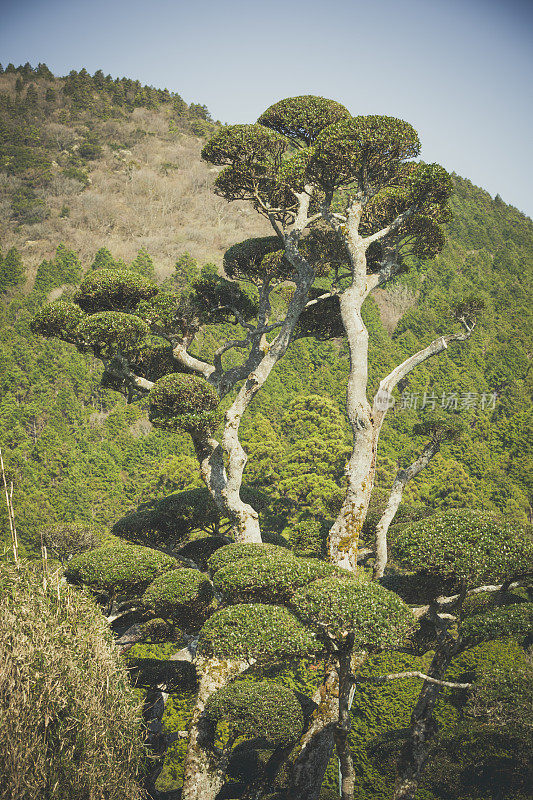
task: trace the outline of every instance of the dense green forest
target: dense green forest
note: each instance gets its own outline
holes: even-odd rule
[[[105,237],[93,234],[91,255],[58,236],[52,254],[37,263],[26,255],[22,245],[51,217],[69,218],[69,206],[52,191],[59,171],[79,199],[91,186],[91,167],[107,153],[133,146],[136,134],[125,143],[103,140],[100,126],[110,120],[126,126],[137,107],[154,116],[166,112],[163,136],[206,137],[217,128],[204,105],[186,104],[178,94],[83,70],[56,80],[46,66],[8,67],[0,75],[6,90],[0,94],[0,173],[3,185],[6,242],[0,255],[0,441],[8,483],[13,482],[13,502],[22,555],[39,556],[43,536],[58,523],[82,523],[104,540],[125,515],[175,493],[203,486],[191,442],[183,432],[158,430],[147,421],[147,402],[130,404],[100,384],[101,363],[68,344],[32,334],[29,323],[48,300],[69,299],[85,273],[102,267],[130,271],[156,279],[168,289],[183,291],[192,281],[222,274],[221,243],[211,249],[214,265],[192,257],[196,244],[183,239],[170,256],[143,244],[134,257],[124,258]],[[533,223],[514,208],[454,174],[453,217],[446,225],[446,248],[432,261],[410,260],[410,270],[365,302],[363,313],[370,337],[370,391],[399,362],[448,330],[452,306],[472,293],[483,299],[486,309],[472,338],[421,366],[395,391],[395,404],[384,424],[378,455],[377,486],[366,526],[367,546],[398,466],[411,464],[424,442],[412,434],[414,425],[435,411],[445,411],[464,426],[460,437],[444,446],[421,475],[407,486],[398,521],[408,520],[408,509],[424,507],[428,511],[475,508],[502,515],[515,526],[533,522],[533,420],[531,410],[531,285],[533,277]],[[242,421],[241,436],[248,458],[243,485],[256,493],[263,530],[275,541],[304,556],[323,557],[324,538],[338,507],[350,437],[344,410],[349,358],[344,337],[321,341],[303,336],[293,343]],[[460,697],[452,690],[445,692],[436,713],[443,728],[418,797],[422,800],[526,798],[528,727],[493,729],[474,712],[466,723]],[[407,687],[363,685],[352,713],[352,738],[358,778],[357,799],[389,797],[397,748],[419,688],[413,681]],[[526,668],[522,649],[514,639],[500,639],[469,651],[454,663],[450,680],[478,677],[489,695],[496,667],[507,676]],[[426,667],[428,658],[387,652],[369,659],[362,668],[364,676]],[[177,789],[182,775],[183,741],[169,749],[158,786],[161,791]],[[192,698],[182,693],[170,696],[163,723],[170,732],[185,728]],[[209,359],[232,326],[221,323],[209,325],[194,343],[194,354]],[[304,691],[318,681],[311,662],[302,662],[281,676],[284,685]],[[0,520],[4,557],[9,557],[10,537],[8,511],[1,509]],[[136,645],[129,656],[166,655],[166,646]],[[323,798],[335,798],[336,763],[331,762]],[[191,524],[190,541],[209,527],[203,514]],[[65,131],[75,131],[82,121],[85,131],[68,145]],[[51,114],[62,130],[50,135]]]
[[[486,298],[487,309],[474,340],[414,374],[399,395],[383,431],[379,455],[379,488],[386,491],[394,476],[396,462],[408,463],[421,444],[411,436],[412,426],[424,413],[443,406],[463,419],[468,429],[460,441],[449,445],[407,491],[406,499],[433,507],[454,506],[499,510],[527,522],[531,514],[531,316],[528,298],[531,280],[531,222],[463,179],[455,178],[454,215],[446,248],[420,279],[417,266],[383,299],[382,314],[386,323],[397,294],[410,305],[390,335],[373,300],[367,301],[365,318],[371,332],[371,385],[404,354],[415,351],[443,331],[448,306],[474,288]],[[62,520],[84,520],[106,531],[124,512],[153,497],[200,484],[187,438],[152,430],[141,407],[127,405],[99,386],[99,366],[65,344],[45,342],[29,332],[29,320],[51,291],[77,280],[87,269],[67,247],[59,245],[55,257],[40,264],[35,284],[29,294],[5,285],[2,313],[2,398],[0,408],[1,439],[10,476],[16,488],[17,517],[22,540],[31,548],[39,544],[39,527]],[[295,507],[328,519],[326,486],[332,496],[342,477],[342,453],[348,437],[343,411],[347,358],[342,339],[319,343],[305,338],[294,344],[242,426],[249,459],[245,480],[276,499],[292,501]],[[292,415],[288,408],[298,395],[329,398],[339,430],[336,452],[313,453],[301,442],[321,434],[316,428],[290,432]],[[201,266],[175,254],[179,265],[169,280],[177,284]],[[215,325],[198,346],[199,356],[212,352],[219,333]],[[3,275],[13,256],[12,250],[3,257]],[[324,424],[331,424],[326,407]]]

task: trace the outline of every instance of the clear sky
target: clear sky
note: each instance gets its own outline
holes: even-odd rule
[[[523,0],[275,0],[73,0],[0,0],[0,61],[4,63],[45,62],[56,75],[84,67],[92,73],[97,70],[179,92],[186,101],[206,104],[215,118],[230,123],[254,121],[266,107],[280,98],[301,94],[317,94],[341,101],[354,115],[376,113],[400,117],[415,125],[423,144],[422,158],[443,164],[533,217],[532,122],[533,2]]]

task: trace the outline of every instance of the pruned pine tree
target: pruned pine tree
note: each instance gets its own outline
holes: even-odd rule
[[[531,535],[514,524],[478,511],[456,509],[438,513],[400,531],[392,545],[393,559],[408,572],[395,589],[411,602],[418,600],[424,604],[414,610],[421,623],[421,652],[432,650],[434,654],[427,674],[419,675],[423,682],[419,697],[412,714],[410,732],[400,757],[394,800],[414,800],[424,768],[428,760],[433,739],[438,727],[433,717],[440,690],[446,686],[466,691],[475,690],[475,685],[446,683],[446,672],[455,659],[467,650],[485,642],[504,637],[514,637],[520,642],[530,635],[533,618],[533,605],[523,587],[531,587],[533,572],[533,551]],[[392,678],[408,677],[400,674]]]
[[[406,360],[382,380],[373,402],[367,399],[368,335],[361,317],[361,304],[374,288],[385,284],[404,269],[409,254],[430,259],[441,250],[451,181],[442,167],[414,162],[420,147],[415,131],[403,121],[385,117],[353,117],[337,102],[302,96],[274,104],[255,124],[222,128],[203,149],[203,158],[222,168],[214,189],[229,200],[248,200],[272,225],[275,236],[245,241],[230,248],[224,259],[225,278],[206,268],[187,293],[168,292],[141,275],[126,270],[98,269],[87,275],[70,303],[60,300],[45,307],[34,320],[33,331],[58,337],[103,360],[103,385],[123,393],[129,401],[148,396],[150,421],[163,428],[181,428],[191,434],[205,484],[220,513],[229,519],[234,543],[220,549],[207,561],[212,574],[220,552],[241,553],[213,575],[213,593],[190,561],[184,565],[173,554],[136,546],[100,548],[76,557],[67,565],[68,578],[91,587],[106,603],[109,622],[140,617],[129,641],[148,635],[144,626],[150,623],[171,640],[178,629],[187,641],[175,667],[198,681],[199,690],[190,725],[182,797],[187,800],[213,799],[222,786],[233,741],[244,731],[245,722],[235,722],[237,696],[225,691],[220,702],[209,699],[245,673],[307,655],[325,654],[329,667],[321,698],[290,753],[277,753],[271,766],[274,775],[284,761],[288,764],[291,800],[316,800],[335,738],[340,759],[344,800],[353,797],[354,771],[348,746],[350,672],[362,653],[399,645],[415,621],[401,597],[355,575],[358,539],[372,490],[379,433],[395,386],[419,364],[472,333],[480,307],[473,299],[456,310],[461,330],[445,334]],[[328,539],[329,564],[294,557],[277,547],[274,556],[261,541],[257,510],[240,495],[246,455],[238,437],[242,415],[297,336],[337,336],[344,330],[352,356],[346,403],[353,434],[353,451],[347,466],[347,495]],[[194,339],[204,325],[221,322],[235,322],[237,335],[220,345],[210,364],[194,353]],[[220,718],[231,733],[221,751],[215,747],[213,736]],[[155,670],[151,685],[161,693],[170,681]],[[294,284],[289,298],[284,290],[274,304],[273,295],[286,280]],[[230,395],[230,404],[222,416],[219,401]],[[276,741],[288,748],[288,733]],[[213,595],[222,598],[223,607],[214,606]],[[226,354],[243,353],[228,364]]]
[[[264,680],[266,670],[271,679],[274,671],[306,656],[335,665],[339,673],[341,719],[338,726],[339,754],[346,765],[348,780],[353,780],[353,767],[347,741],[349,730],[348,703],[351,684],[351,662],[354,652],[374,652],[403,644],[417,621],[406,603],[394,592],[354,576],[351,572],[319,560],[299,558],[286,548],[265,544],[235,543],[223,546],[210,556],[203,571],[190,563],[147,547],[125,544],[101,547],[71,558],[64,571],[69,582],[88,587],[100,601],[108,621],[119,634],[117,642],[124,649],[136,642],[175,641],[177,651],[169,662],[134,658],[131,665],[136,684],[148,688],[145,710],[153,748],[162,752],[158,735],[165,696],[172,691],[197,689],[189,730],[182,791],[182,800],[214,800],[227,781],[227,769],[236,742],[250,752],[259,747],[269,753],[268,764],[255,775],[246,796],[257,797],[272,789],[282,766],[286,766],[279,790],[293,798],[292,775],[295,760],[313,731],[314,717],[310,712],[311,698],[304,702],[278,683]],[[150,775],[149,788],[153,793],[157,770]],[[301,780],[297,778],[294,791],[298,793]]]
[[[355,442],[347,468],[348,486],[345,502],[329,536],[329,559],[352,570],[356,568],[358,535],[367,510],[374,479],[377,442],[392,390],[413,368],[454,341],[468,337],[475,322],[472,304],[461,317],[465,330],[443,336],[407,360],[383,380],[371,406],[366,396],[368,365],[367,332],[359,313],[366,295],[402,271],[407,253],[430,258],[441,249],[444,239],[440,225],[449,217],[446,203],[451,191],[451,179],[441,167],[413,162],[420,148],[416,132],[405,122],[387,117],[352,117],[342,105],[316,96],[284,99],[267,110],[255,125],[229,126],[218,131],[203,149],[203,159],[222,167],[214,189],[228,200],[248,200],[272,225],[276,236],[246,241],[229,249],[223,262],[229,280],[209,273],[197,280],[190,296],[160,290],[145,280],[106,270],[86,277],[68,311],[63,304],[43,310],[33,329],[61,337],[93,352],[105,362],[104,383],[125,392],[130,399],[150,392],[151,418],[156,425],[181,426],[192,435],[204,479],[217,504],[231,519],[236,541],[261,542],[257,511],[239,496],[246,456],[237,436],[242,415],[294,338],[311,333],[327,336],[344,327],[352,356],[346,404]],[[238,335],[219,346],[211,365],[190,352],[197,333],[207,322],[234,321],[240,328]],[[295,284],[290,301],[273,316],[271,297],[280,283],[289,280]],[[235,399],[225,413],[220,441],[213,436],[219,423],[218,401],[237,388]],[[227,366],[224,359],[233,350],[243,354],[239,364]],[[319,278],[327,278],[328,291],[313,285]],[[245,281],[254,290],[246,292],[240,284]],[[61,324],[61,312],[72,317]]]
[[[446,334],[412,356],[384,377],[372,402],[367,397],[368,361],[368,334],[361,316],[361,306],[372,290],[387,283],[405,269],[409,255],[427,259],[435,256],[445,244],[441,225],[449,219],[448,200],[452,190],[451,178],[440,165],[415,162],[421,147],[415,130],[402,120],[381,116],[352,117],[342,105],[320,98],[305,96],[279,101],[262,114],[256,125],[231,126],[218,132],[203,149],[203,158],[224,167],[215,182],[215,190],[229,200],[246,199],[271,223],[284,250],[279,252],[297,273],[299,286],[309,297],[307,303],[297,301],[301,319],[294,335],[337,335],[343,328],[350,348],[351,368],[347,389],[347,410],[353,433],[353,451],[347,467],[348,486],[344,504],[330,532],[328,548],[331,562],[356,570],[358,539],[373,487],[379,434],[393,390],[414,368],[455,341],[461,341],[471,335],[479,310],[476,300],[462,306],[457,315],[462,330]],[[333,269],[328,274],[331,289],[319,293],[311,286],[317,275],[316,242],[324,243]],[[278,353],[283,340],[281,331],[273,350]]]
[[[407,467],[398,469],[383,513],[376,526],[375,537],[375,559],[373,569],[373,578],[377,580],[383,577],[388,557],[387,538],[388,530],[395,517],[401,502],[406,485],[428,466],[434,456],[440,451],[441,445],[445,442],[457,442],[461,435],[462,427],[459,422],[436,416],[424,420],[413,427],[413,435],[418,436],[430,437],[416,459]]]

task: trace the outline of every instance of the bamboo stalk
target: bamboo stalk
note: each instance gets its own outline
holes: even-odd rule
[[[10,485],[10,492],[8,489],[5,472],[3,457],[1,447],[0,448],[0,463],[2,474],[4,488],[9,521],[10,530],[14,560],[16,565],[19,566],[18,549],[18,540],[15,521],[12,499],[13,495],[13,481]]]

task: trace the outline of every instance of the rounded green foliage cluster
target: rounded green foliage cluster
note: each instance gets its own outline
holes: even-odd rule
[[[56,337],[68,342],[76,342],[77,339],[75,331],[85,315],[78,305],[63,300],[59,300],[44,306],[39,310],[30,324],[31,332],[48,337]]]
[[[114,535],[136,544],[162,544],[166,541],[186,538],[189,531],[186,520],[168,513],[161,511],[156,507],[137,510],[126,515],[113,525],[112,531]]]
[[[208,607],[214,596],[213,588],[209,580],[200,571],[193,569],[177,569],[161,575],[150,584],[143,596],[143,602],[154,611],[157,616],[174,621],[181,628],[185,630],[194,630],[200,627],[205,620]]]
[[[288,146],[283,136],[258,124],[250,125],[234,125],[224,127],[214,135],[204,147],[202,151],[202,158],[206,161],[218,165],[240,165],[244,168],[249,168],[253,165],[268,161],[274,152],[280,156]]]
[[[533,603],[515,603],[510,605],[470,617],[461,624],[461,637],[466,640],[475,643],[512,636],[517,638],[527,636],[533,629]]]
[[[460,421],[436,415],[432,415],[422,420],[414,425],[412,431],[415,436],[431,436],[441,441],[449,441],[458,442],[464,429],[464,425]]]
[[[241,559],[217,571],[214,577],[214,585],[226,602],[235,603],[252,601],[257,602],[281,602],[289,600],[298,589],[318,579],[333,576],[350,578],[352,574],[329,563],[315,559],[292,558],[279,560],[274,554]]]
[[[342,119],[349,119],[350,115],[347,109],[338,102],[321,97],[309,95],[284,99],[270,106],[258,119],[259,124],[277,131],[292,140],[298,142],[303,142],[308,145],[313,142],[321,131],[328,126]]]
[[[479,511],[462,509],[455,509],[445,512],[441,512],[401,530],[392,545],[392,551],[395,558],[408,569],[438,578],[475,586],[491,580],[502,580],[524,569],[530,568],[533,551],[531,541],[519,525]]]
[[[218,407],[219,397],[214,388],[203,379],[196,376],[177,373],[172,373],[158,380],[149,395],[150,406],[149,411],[149,419],[156,427],[171,428],[179,428],[194,433],[205,431],[211,432],[218,423],[219,419]]]
[[[260,557],[265,556],[273,559],[284,558],[293,558],[292,553],[284,547],[265,543],[260,544],[240,543],[232,543],[221,548],[209,558],[208,565],[212,574],[223,568],[242,559],[248,559],[252,557]]]
[[[148,325],[135,315],[114,311],[104,311],[96,313],[85,319],[79,324],[76,330],[76,335],[79,341],[105,355],[118,351],[127,354],[135,351],[138,345],[149,332]]]
[[[302,192],[309,181],[309,168],[315,151],[315,147],[305,147],[297,151],[288,158],[284,160],[280,168],[278,176],[278,180],[281,186],[289,187],[294,191]]]
[[[199,651],[202,655],[229,658],[255,659],[260,663],[278,662],[291,658],[298,658],[318,652],[321,648],[314,635],[304,627],[290,611],[284,607],[258,604],[233,605],[215,613],[205,624],[200,632]]]
[[[315,144],[316,148],[309,166],[309,174],[327,191],[347,185],[360,178],[364,172],[366,184],[375,189],[379,188],[397,174],[399,162],[416,157],[421,149],[417,133],[412,126],[402,120],[387,116],[371,115],[342,120],[329,126],[318,136]]]
[[[92,314],[100,311],[113,310],[133,310],[141,300],[147,300],[158,293],[158,288],[153,282],[137,273],[126,270],[97,270],[86,275],[74,296],[75,300],[84,311]]]
[[[180,371],[180,364],[174,359],[172,346],[168,342],[157,336],[146,336],[138,345],[135,351],[130,357],[130,363],[132,368],[136,375],[155,381],[170,373]]]
[[[68,581],[75,584],[83,584],[95,591],[102,591],[112,594],[141,594],[153,580],[164,572],[177,569],[181,565],[175,558],[150,548],[131,545],[112,545],[98,548],[73,558],[68,564],[65,570],[65,575]]]
[[[229,278],[262,279],[267,276],[273,280],[283,280],[290,279],[294,273],[294,269],[286,259],[278,257],[282,241],[276,236],[251,238],[234,245],[227,250],[224,255],[224,269]],[[266,258],[275,255],[277,259]]]
[[[212,323],[221,323],[225,321],[235,319],[236,322],[241,316],[244,320],[251,320],[257,315],[258,309],[256,299],[251,292],[244,289],[237,283],[226,279],[218,275],[214,266],[212,271],[205,268],[212,265],[206,265],[202,270],[200,277],[193,284],[194,291],[190,299],[197,313],[202,320]]]
[[[435,163],[429,164],[419,164],[412,171],[409,176],[408,183],[410,198],[429,211],[435,208],[435,211],[444,203],[449,199],[453,192],[453,185],[451,177],[443,167]]]
[[[414,618],[409,608],[396,594],[385,589],[378,584],[352,579],[347,581],[329,577],[315,582],[297,592],[292,601],[300,616],[319,627],[338,643],[348,640],[353,640],[355,649],[375,651],[396,646],[402,642],[414,627]]]
[[[164,331],[172,330],[177,311],[179,307],[181,298],[180,294],[176,292],[166,292],[160,291],[154,296],[147,300],[142,300],[138,305],[136,309],[136,314],[149,324],[152,330]]]
[[[243,680],[231,683],[211,695],[206,704],[205,713],[215,726],[220,720],[226,723],[232,736],[260,740],[267,746],[287,745],[299,737],[303,729],[304,722],[301,705],[291,690],[275,682],[266,680],[259,681]]]

